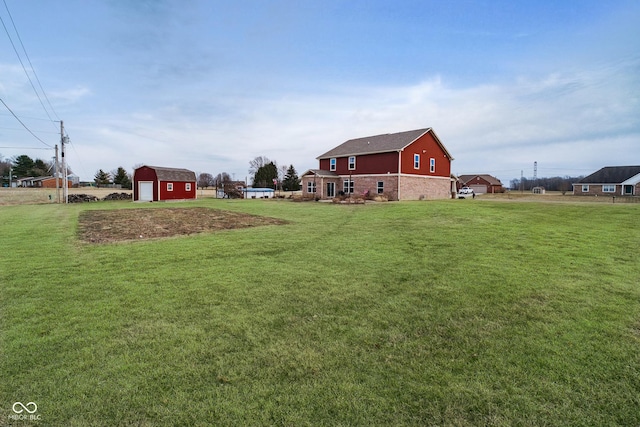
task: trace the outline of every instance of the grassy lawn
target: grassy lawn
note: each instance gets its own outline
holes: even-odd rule
[[[279,201],[201,200],[189,203],[135,205],[125,202],[72,205],[5,206],[0,208],[0,375],[0,425],[282,425],[595,426],[640,426],[640,204],[565,204],[466,200],[390,203],[349,206]],[[210,207],[286,219],[287,224],[147,241],[95,245],[76,240],[79,212],[89,209],[121,209],[146,207]],[[13,421],[13,402],[37,402],[39,421]]]

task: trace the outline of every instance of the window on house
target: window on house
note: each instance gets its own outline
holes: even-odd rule
[[[167,183],[167,191],[173,191],[173,183]]]
[[[348,159],[348,169],[350,170],[354,170],[356,167],[356,157],[354,156],[350,156]]]
[[[307,192],[310,193],[316,193],[316,183],[313,181],[308,181],[307,186]]]
[[[616,186],[614,185],[603,185],[602,187],[602,191],[608,193],[615,193],[616,189]]]
[[[191,191],[191,183],[186,183],[185,186],[185,190],[187,191]]]
[[[349,194],[354,192],[354,181],[352,180],[344,180],[343,183],[343,191],[345,194]]]
[[[384,182],[382,181],[378,181],[377,184],[377,192],[378,194],[382,194],[384,191]]]
[[[330,171],[335,171],[336,169],[336,158],[331,158],[330,161]]]
[[[430,161],[430,171],[431,173],[435,173],[435,158],[431,158]]]
[[[589,192],[589,185],[582,185],[582,192]]]
[[[419,169],[420,167],[420,155],[418,154],[414,154],[414,169]]]

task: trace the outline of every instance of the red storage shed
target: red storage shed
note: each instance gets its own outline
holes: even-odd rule
[[[195,172],[185,169],[161,167],[143,165],[134,170],[133,181],[133,201],[157,201],[172,200],[197,199],[196,184],[196,176]]]

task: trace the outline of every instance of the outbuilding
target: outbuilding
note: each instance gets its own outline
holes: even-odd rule
[[[250,187],[252,188],[247,188],[243,189],[243,195],[245,199],[254,199],[258,198],[262,199],[267,198],[274,198],[275,194],[275,190],[270,188],[256,188]]]
[[[160,167],[144,165],[134,169],[133,180],[133,201],[156,201],[197,199],[196,184],[196,173],[187,169]]]

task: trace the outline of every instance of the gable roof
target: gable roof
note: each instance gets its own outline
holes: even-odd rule
[[[471,175],[467,174],[469,175],[460,175],[458,178],[461,182],[466,183],[477,177],[479,177],[486,181],[491,185],[502,185],[502,184],[500,180],[488,174],[477,174]]]
[[[302,177],[310,175],[314,175],[320,177],[324,177],[339,178],[339,175],[333,171],[329,171],[317,169],[309,169],[304,173],[300,176]]]
[[[453,160],[451,155],[441,142],[431,127],[415,130],[389,134],[385,134],[360,138],[352,139],[347,141],[316,158],[319,159],[350,156],[358,155],[401,151],[409,145],[425,134],[430,132],[449,159]]]
[[[160,167],[145,165],[140,167],[146,167],[155,170],[158,180],[163,181],[186,182],[196,182],[196,177],[195,172],[186,169],[176,168]]]
[[[613,167],[605,167],[586,177],[578,181],[579,184],[619,184],[635,176],[640,174],[640,166],[615,166]]]

